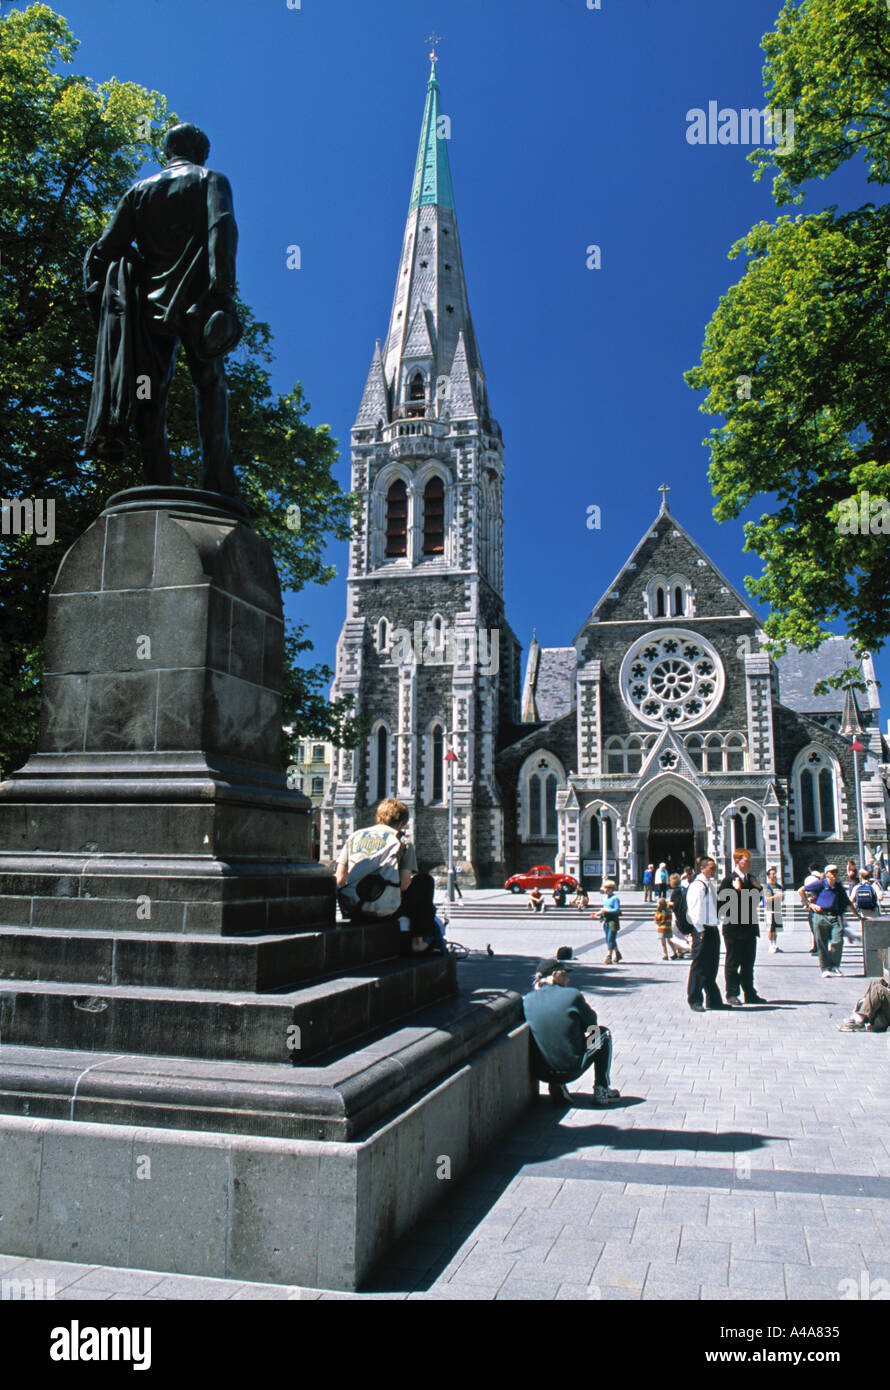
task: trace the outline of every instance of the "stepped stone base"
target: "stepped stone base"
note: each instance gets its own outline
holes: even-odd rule
[[[518,996],[484,994],[496,1006],[490,1043],[472,1050],[462,1065],[444,1033],[439,1040],[444,1076],[419,1068],[408,1041],[402,1064],[392,1054],[376,1059],[378,1104],[398,1093],[398,1082],[410,1092],[397,1111],[352,1141],[278,1138],[233,1132],[229,1107],[225,1133],[13,1115],[0,1115],[0,1205],[3,1253],[341,1290],[357,1290],[383,1251],[448,1191],[530,1101],[533,1088],[528,1065],[528,1035]],[[79,1115],[102,1112],[93,1090],[100,1072],[85,1070],[93,1059],[81,1053],[82,1072],[71,1067],[54,1100]],[[4,1048],[4,1105],[8,1104],[11,1068],[20,1049]],[[210,1101],[206,1078],[192,1077],[191,1087]],[[356,1092],[356,1078],[351,1089],[345,1080],[339,1091],[341,1103]],[[255,1109],[263,1100],[256,1084],[246,1088]],[[229,1081],[227,1108],[237,1087]],[[505,1032],[505,1018],[512,1013],[514,1025]]]
[[[459,998],[453,958],[403,957],[395,922],[335,926],[334,876],[308,859],[311,803],[287,787],[280,752],[283,629],[280,591],[270,549],[251,529],[241,504],[184,489],[140,488],[118,496],[66,554],[50,598],[39,749],[0,790],[0,1243],[5,1253],[350,1289],[366,1276],[371,1264],[470,1163],[529,1099],[528,1039],[518,995],[492,991]]]

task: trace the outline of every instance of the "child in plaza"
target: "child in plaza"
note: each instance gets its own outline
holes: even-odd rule
[[[671,958],[668,951],[668,943],[672,933],[672,927],[673,915],[666,898],[658,897],[654,919],[662,951],[663,959],[667,960]]]
[[[620,927],[620,918],[621,906],[619,897],[615,892],[616,884],[614,880],[604,878],[602,885],[603,902],[601,908],[591,914],[592,919],[598,917],[602,920],[606,938],[607,952],[604,964],[618,963],[623,959],[617,947],[617,934]]]

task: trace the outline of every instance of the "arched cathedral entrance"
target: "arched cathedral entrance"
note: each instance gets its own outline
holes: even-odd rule
[[[694,864],[697,853],[702,853],[697,848],[692,816],[688,807],[676,796],[668,793],[658,802],[651,813],[646,841],[646,863],[652,863],[657,868],[660,863],[665,862],[670,872],[681,872],[685,866]]]

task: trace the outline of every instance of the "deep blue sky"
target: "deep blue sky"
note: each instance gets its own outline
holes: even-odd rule
[[[763,106],[761,36],[774,25],[781,0],[603,0],[599,12],[578,0],[306,0],[299,11],[275,0],[72,0],[58,4],[82,42],[75,65],[97,80],[113,75],[164,92],[180,118],[198,121],[212,137],[211,163],[232,178],[240,231],[239,278],[243,296],[274,329],[277,390],[303,379],[314,423],[328,423],[343,449],[338,476],[349,487],[348,442],[375,340],[386,330],[409,195],[428,70],[428,33],[438,30],[443,108],[452,119],[450,155],[472,312],[506,449],[505,582],[508,618],[525,646],[535,625],[545,646],[568,643],[657,510],[659,483],[669,481],[674,513],[739,587],[758,562],[742,553],[741,524],[715,524],[701,441],[711,426],[681,374],[697,361],[705,326],[721,293],[742,273],[726,252],[756,221],[777,217],[767,181],[756,185],[741,146],[691,147],[686,141],[686,110],[696,106]],[[346,546],[331,547],[339,577],[288,600],[289,613],[309,621],[318,656],[332,664],[345,604]],[[860,171],[846,170],[812,189],[806,207],[862,202],[872,195]],[[286,247],[301,245],[303,270],[286,270]],[[603,269],[585,268],[589,243],[602,246]],[[586,529],[587,508],[602,508],[602,530]]]

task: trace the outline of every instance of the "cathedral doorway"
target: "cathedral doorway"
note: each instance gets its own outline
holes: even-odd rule
[[[678,797],[668,794],[659,801],[652,811],[646,843],[646,862],[657,866],[664,861],[670,872],[681,872],[685,866],[694,864],[696,853],[696,841],[691,811]]]

